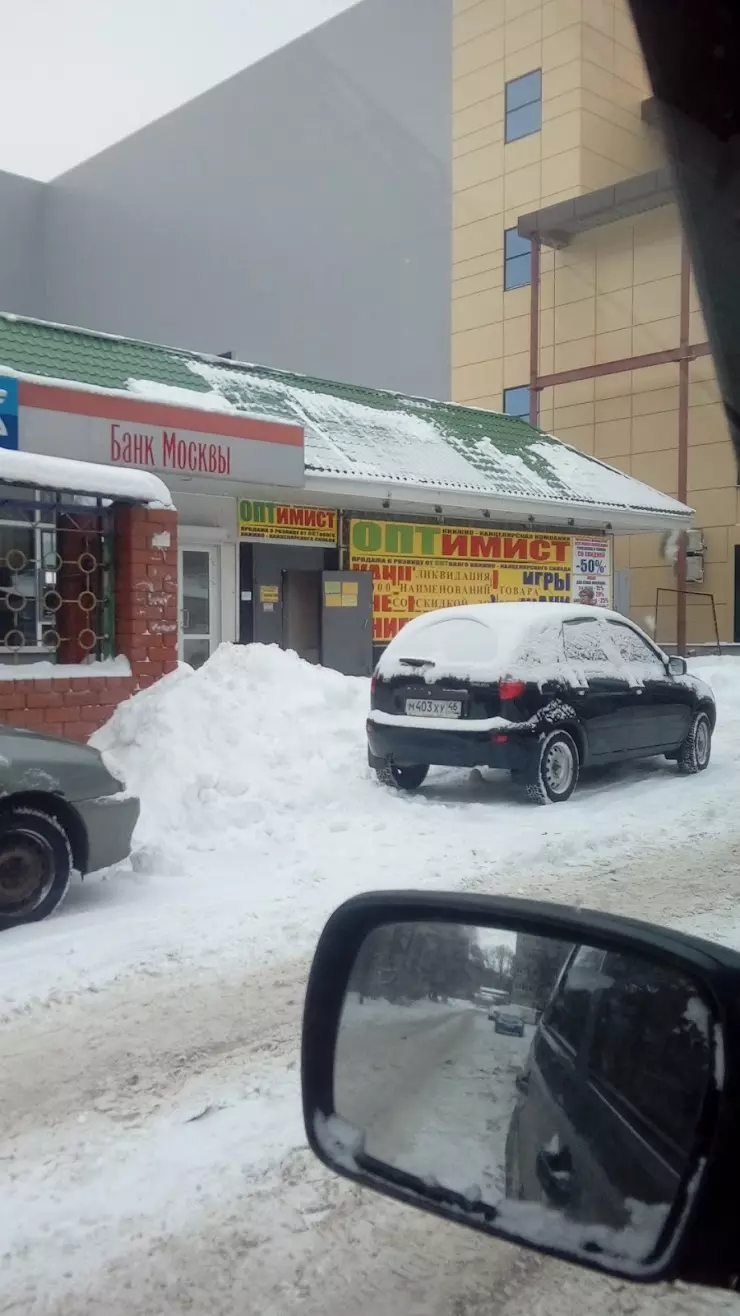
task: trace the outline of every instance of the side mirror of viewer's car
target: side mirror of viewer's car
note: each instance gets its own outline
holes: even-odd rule
[[[310,975],[304,1013],[302,1063],[304,1117],[309,1144],[324,1164],[355,1182],[456,1222],[595,1269],[646,1282],[673,1278],[733,1289],[740,1266],[740,955],[717,945],[644,923],[542,903],[488,897],[376,893],[352,899],[335,912],[322,934]]]

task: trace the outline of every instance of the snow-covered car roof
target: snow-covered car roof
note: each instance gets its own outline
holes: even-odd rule
[[[535,667],[541,672],[560,663],[560,634],[563,621],[590,620],[600,622],[607,619],[630,624],[624,616],[607,609],[587,605],[518,602],[479,604],[441,609],[421,615],[408,623],[391,642],[380,659],[379,670],[385,678],[409,673],[409,660],[427,660],[453,674],[460,675],[467,673],[480,679],[497,680],[508,674],[514,664]]]
[[[509,635],[516,631],[521,635],[537,624],[551,625],[565,620],[609,618],[623,622],[627,619],[622,615],[605,608],[582,604],[560,604],[533,602],[506,602],[474,604],[450,607],[422,614],[410,621],[399,635],[409,635],[441,620],[467,618],[484,625],[496,632],[502,631]]]

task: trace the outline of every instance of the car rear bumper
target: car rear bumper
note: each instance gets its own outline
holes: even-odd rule
[[[130,854],[132,837],[140,812],[140,803],[137,797],[126,795],[105,796],[78,802],[75,807],[86,828],[88,840],[88,858],[86,872],[90,873],[115,864],[127,858]]]
[[[405,725],[397,727],[368,720],[367,724],[368,760],[371,767],[378,768],[389,761],[403,767],[416,764],[462,767],[488,767],[509,770],[521,770],[525,765],[531,751],[533,735],[508,732],[505,736],[485,731],[463,731],[456,727],[441,730],[427,727],[411,728]]]

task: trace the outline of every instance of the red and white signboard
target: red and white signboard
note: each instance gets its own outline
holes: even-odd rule
[[[19,448],[26,451],[150,470],[170,479],[179,476],[193,479],[301,487],[304,481],[304,431],[299,425],[261,420],[230,412],[208,411],[47,384],[19,381]]]

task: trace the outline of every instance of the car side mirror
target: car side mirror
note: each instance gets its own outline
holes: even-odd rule
[[[303,1107],[309,1146],[327,1166],[359,1184],[459,1223],[582,1265],[641,1281],[675,1279],[733,1288],[737,1272],[740,1066],[740,954],[680,933],[611,916],[514,899],[408,893],[367,895],[349,901],[332,916],[319,941],[307,988],[302,1043]]]
[[[683,676],[687,674],[688,668],[686,660],[682,657],[676,655],[669,657],[667,667],[669,674],[678,677]]]

